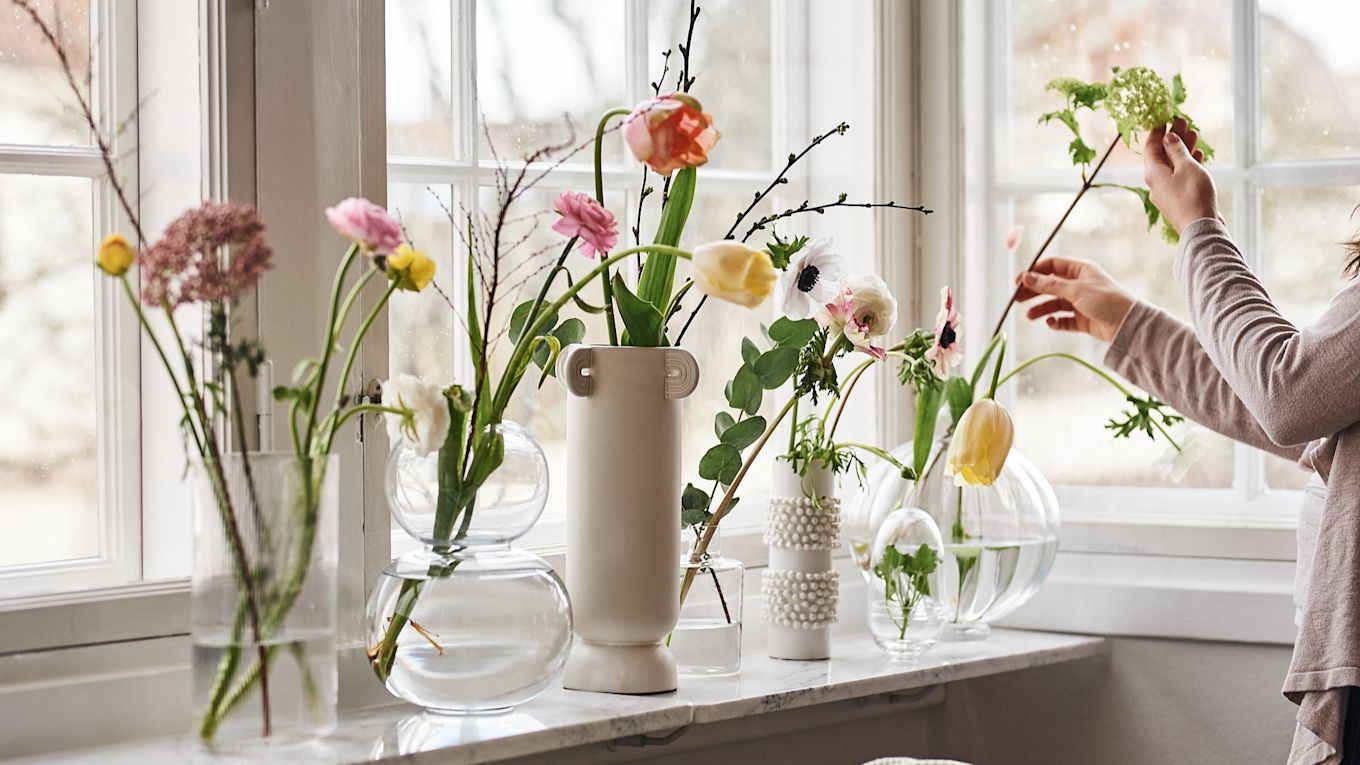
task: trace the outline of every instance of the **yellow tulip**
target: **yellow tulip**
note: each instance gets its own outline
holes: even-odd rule
[[[693,251],[694,282],[701,292],[750,308],[757,306],[773,292],[778,276],[768,253],[734,241],[721,241],[700,246]]]
[[[992,484],[1001,472],[1013,443],[1014,429],[1011,417],[1004,407],[992,399],[981,399],[972,404],[964,413],[958,424],[948,452],[946,472],[955,476],[956,485],[988,486]]]
[[[436,272],[436,263],[422,252],[402,243],[393,254],[387,256],[385,265],[389,279],[395,282],[398,289],[415,292],[423,291],[431,282]]]
[[[124,236],[115,233],[109,235],[102,240],[97,253],[97,264],[106,273],[113,276],[121,276],[127,273],[134,261],[134,251],[128,240]]]

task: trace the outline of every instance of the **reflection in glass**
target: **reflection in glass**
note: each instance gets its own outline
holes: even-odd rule
[[[1287,0],[1261,0],[1261,131],[1262,155],[1266,160],[1360,157],[1360,100],[1355,96],[1360,85],[1360,46],[1356,45],[1355,30],[1360,27],[1360,5],[1351,0],[1312,0],[1304,4]]]

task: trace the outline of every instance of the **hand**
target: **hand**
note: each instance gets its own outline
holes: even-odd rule
[[[1134,298],[1105,271],[1091,261],[1059,258],[1047,258],[1037,263],[1033,269],[1017,275],[1016,282],[1021,285],[1017,300],[1023,303],[1043,294],[1052,298],[1029,308],[1026,315],[1031,321],[1046,316],[1047,327],[1054,330],[1083,332],[1106,342],[1112,341],[1124,319],[1134,304]]]
[[[1204,155],[1196,146],[1198,134],[1189,129],[1184,119],[1177,117],[1169,131],[1159,128],[1149,132],[1144,147],[1145,180],[1154,203],[1178,233],[1195,220],[1202,218],[1218,218],[1215,187],[1211,177],[1201,163]]]

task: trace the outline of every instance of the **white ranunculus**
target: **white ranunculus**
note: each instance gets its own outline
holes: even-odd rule
[[[780,274],[778,289],[782,302],[782,310],[787,318],[798,320],[809,318],[838,295],[845,275],[845,267],[842,258],[830,250],[834,243],[829,239],[823,238],[809,242],[793,256],[787,268]]]
[[[852,314],[856,322],[869,337],[881,337],[892,331],[897,321],[897,302],[885,283],[878,276],[871,274],[860,274],[849,279],[844,285],[851,291]]]
[[[382,386],[382,406],[407,410],[407,414],[385,413],[387,434],[392,442],[405,441],[413,451],[423,457],[439,450],[446,439],[450,425],[449,403],[440,386],[426,382],[413,375],[403,374],[384,382]]]

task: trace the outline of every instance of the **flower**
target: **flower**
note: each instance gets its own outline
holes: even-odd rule
[[[420,456],[424,457],[439,450],[447,437],[451,422],[448,400],[440,387],[409,374],[403,374],[384,382],[382,386],[382,405],[389,408],[406,410],[402,413],[388,412],[385,417],[388,436],[393,443],[404,441]]]
[[[695,285],[705,294],[751,308],[763,302],[773,291],[778,275],[768,253],[737,242],[725,240],[700,246],[692,254]]]
[[[244,292],[255,287],[263,274],[269,267],[272,254],[263,237],[264,226],[254,208],[233,203],[205,202],[199,207],[188,210],[169,224],[161,240],[143,252],[140,262],[143,286],[141,299],[148,304],[167,306],[170,310],[189,303],[234,300]],[[226,255],[221,254],[224,248],[231,248]]]
[[[404,243],[397,247],[396,251],[385,259],[385,267],[388,278],[396,283],[397,289],[413,292],[420,292],[431,283],[436,271],[436,266],[433,260],[420,251],[414,249]]]
[[[835,298],[839,291],[845,268],[842,258],[831,251],[832,243],[831,239],[818,239],[809,243],[796,253],[786,270],[779,276],[779,289],[783,299],[783,312],[789,319],[805,319],[811,317],[818,307]]]
[[[638,104],[623,124],[623,138],[636,159],[661,175],[668,176],[676,169],[706,164],[708,154],[721,135],[713,127],[711,115],[703,112],[699,101],[684,93],[671,93]]]
[[[127,239],[122,235],[114,233],[109,235],[102,240],[97,253],[97,265],[106,273],[112,276],[123,276],[130,268],[134,259],[134,251]]]
[[[941,289],[941,307],[935,321],[934,341],[931,348],[925,352],[925,357],[932,362],[939,377],[947,378],[951,369],[963,359],[963,349],[959,337],[961,331],[959,314],[955,308],[950,288],[946,286]]]
[[[379,255],[391,255],[402,242],[403,236],[400,226],[385,209],[364,198],[350,197],[325,210],[326,217],[337,232],[358,244],[367,252]]]
[[[955,476],[956,485],[990,486],[1001,472],[1013,443],[1014,429],[1012,419],[1004,407],[993,399],[985,398],[973,403],[965,412],[959,421],[947,457],[946,473]]]
[[[1154,462],[1154,466],[1177,483],[1181,482],[1186,476],[1191,468],[1207,451],[1205,432],[1202,428],[1190,426],[1182,429],[1177,438],[1180,448],[1170,447]]]
[[[1011,252],[1016,250],[1023,235],[1024,226],[1016,223],[1007,233],[1004,240],[1006,249]]]
[[[1152,130],[1166,125],[1172,121],[1174,114],[1172,95],[1164,79],[1154,71],[1145,67],[1131,67],[1123,69],[1116,69],[1109,82],[1104,104],[1106,110],[1114,120],[1119,131],[1128,141],[1141,130]]]
[[[871,274],[862,274],[850,279],[840,294],[823,308],[815,317],[819,324],[834,334],[840,333],[855,349],[881,360],[887,356],[883,348],[874,344],[873,339],[887,334],[895,326],[897,303],[881,279]]]
[[[567,237],[579,237],[581,241],[579,248],[587,258],[603,258],[617,244],[618,236],[617,224],[614,215],[588,194],[576,191],[563,191],[554,203],[554,208],[561,216],[552,226],[552,230]]]

